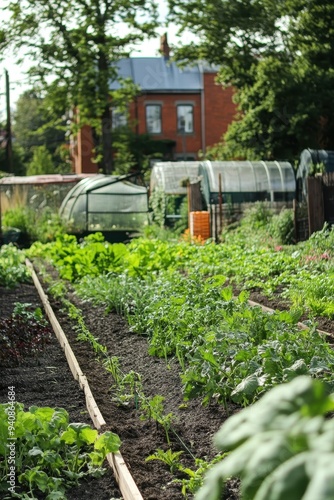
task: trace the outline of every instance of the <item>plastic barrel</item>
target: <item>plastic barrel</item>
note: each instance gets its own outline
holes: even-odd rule
[[[190,213],[190,235],[193,236],[199,237],[205,240],[210,238],[210,213],[207,211],[194,211]]]

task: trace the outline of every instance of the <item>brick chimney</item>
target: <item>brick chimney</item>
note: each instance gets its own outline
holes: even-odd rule
[[[169,59],[170,55],[170,48],[168,44],[167,36],[167,32],[160,37],[160,52],[163,57],[167,60]]]

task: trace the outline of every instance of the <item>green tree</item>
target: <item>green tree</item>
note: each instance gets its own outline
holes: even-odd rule
[[[33,150],[33,156],[28,166],[27,171],[27,175],[32,175],[51,174],[55,172],[54,165],[51,154],[48,150],[45,145],[40,146],[36,146]]]
[[[197,36],[197,42],[192,42],[176,51],[175,57],[186,62],[202,59],[219,67],[219,82],[224,86],[233,86],[236,90],[235,98],[239,111],[236,121],[230,126],[221,144],[209,151],[212,157],[233,158],[294,158],[304,147],[334,149],[334,29],[333,25],[334,5],[331,0],[284,0],[280,2],[272,0],[197,0],[169,0],[170,18],[181,23],[180,32],[188,30]]]
[[[139,172],[149,177],[151,165],[150,162],[151,159],[159,159],[162,161],[167,161],[172,159],[172,151],[176,144],[174,140],[166,139],[159,140],[153,138],[150,134],[146,133],[137,135],[131,127],[125,126],[119,128],[114,131],[114,136],[113,145],[115,152],[115,162],[114,160],[115,173],[120,174],[125,174],[131,171]]]
[[[25,163],[28,165],[32,160],[36,147],[45,147],[50,155],[54,166],[50,172],[43,171],[38,173],[52,173],[69,172],[71,169],[70,164],[64,160],[61,154],[61,148],[66,145],[66,123],[65,110],[58,109],[58,115],[54,114],[48,105],[46,107],[45,100],[36,89],[31,89],[24,92],[19,98],[16,104],[16,109],[13,115],[13,131],[15,138],[15,142],[24,149],[24,153]]]
[[[157,23],[157,11],[154,0],[120,0],[116,2],[111,0],[59,0],[55,2],[51,0],[4,0],[2,4],[2,9],[10,19],[4,17],[0,25],[0,53],[6,48],[25,49],[25,54],[33,58],[36,63],[30,70],[30,75],[37,78],[48,91],[47,103],[56,110],[63,107],[76,110],[77,126],[88,124],[93,127],[96,140],[96,150],[100,166],[105,173],[111,173],[112,167],[110,93],[110,83],[118,79],[116,63],[120,58],[128,56],[131,49],[146,37],[154,34]],[[123,83],[127,93],[129,88]]]

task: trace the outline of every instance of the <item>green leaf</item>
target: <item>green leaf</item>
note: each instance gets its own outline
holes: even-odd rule
[[[85,443],[90,444],[94,443],[96,440],[98,435],[98,431],[94,429],[88,427],[86,428],[81,429],[80,434],[80,439],[85,442]]]
[[[296,378],[288,384],[282,384],[276,387],[266,394],[256,403],[252,407],[246,408],[238,414],[234,415],[227,420],[215,436],[215,443],[219,449],[232,449],[236,447],[255,433],[264,432],[276,428],[288,428],[301,415],[307,416],[318,415],[320,411],[327,411],[333,404],[332,400],[326,394],[324,385],[320,382],[305,376],[301,376]]]
[[[43,451],[39,448],[35,446],[33,448],[29,450],[28,455],[30,456],[34,456],[43,455]]]
[[[42,421],[49,422],[50,422],[55,411],[55,409],[48,407],[42,407],[32,406],[28,409],[30,413],[35,415],[35,417]]]
[[[103,451],[104,455],[105,455],[111,452],[115,453],[119,450],[121,443],[119,436],[114,433],[110,431],[106,431],[106,432],[99,436],[94,445],[94,449]]]
[[[315,452],[314,454],[309,454],[306,465],[308,475],[310,480],[302,500],[330,500],[334,498],[334,478],[333,473],[334,453]]]
[[[52,492],[48,494],[45,500],[63,500],[64,498],[64,492],[62,491],[52,491]]]
[[[48,483],[49,479],[47,474],[43,471],[36,471],[35,475],[33,479],[37,486],[38,486],[39,490],[43,492],[47,491],[48,487]]]
[[[227,302],[232,300],[233,296],[233,290],[231,286],[227,286],[229,287],[225,287],[221,292],[221,296],[223,300]]]
[[[236,402],[243,402],[245,398],[249,401],[252,399],[256,392],[256,390],[259,386],[259,380],[257,375],[252,374],[247,377],[232,391],[231,395],[231,399]]]
[[[282,464],[272,473],[266,478],[255,495],[254,500],[294,500],[304,498],[303,496],[306,490],[308,482],[308,475],[306,469],[307,453],[303,453],[293,457]]]
[[[200,489],[195,496],[195,500],[221,500],[222,496],[223,486],[224,482],[222,478],[223,476],[222,472],[223,468],[223,461],[214,466],[205,476],[203,485]]]
[[[84,443],[88,444],[92,444],[96,439],[98,434],[97,430],[91,428],[88,424],[78,423],[70,423],[66,431],[61,434],[61,440],[68,444],[77,443],[80,447]]]
[[[308,373],[308,371],[309,371],[304,359],[300,359],[296,361],[289,368],[285,368],[283,371],[284,376],[284,380],[288,381],[299,375],[304,375]]]

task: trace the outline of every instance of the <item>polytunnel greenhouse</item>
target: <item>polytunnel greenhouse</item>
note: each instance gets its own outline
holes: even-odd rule
[[[187,195],[187,188],[186,186],[188,181],[190,182],[198,180],[200,162],[196,161],[181,161],[179,162],[157,162],[152,169],[150,181],[150,191],[152,192],[158,189],[162,190],[167,195]]]
[[[177,162],[158,162],[153,166],[151,174],[150,183],[151,202],[156,197],[164,197],[163,207],[164,205],[164,221],[167,226],[173,226],[186,215],[187,207],[187,183],[198,182],[199,167],[200,162],[196,161],[181,161]],[[154,206],[154,201],[151,206]]]
[[[205,161],[200,164],[199,173],[201,180],[201,187],[205,200],[208,205],[218,203],[220,191],[222,194],[222,199],[223,203],[240,203],[260,201],[277,202],[285,202],[292,201],[295,197],[296,184],[294,172],[290,163],[274,161],[267,162],[263,161],[216,161],[218,162]]]
[[[60,214],[64,221],[70,223],[73,233],[84,235],[93,232],[103,232],[108,240],[115,241],[122,241],[134,234],[148,224],[148,193],[146,187],[132,183],[129,179],[134,177],[128,176],[124,177],[99,175],[93,178],[81,180],[68,194],[60,207]]]

